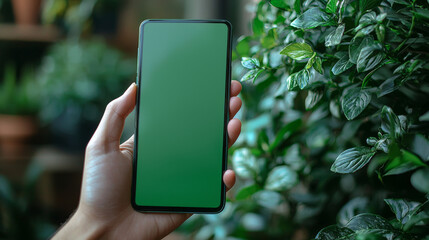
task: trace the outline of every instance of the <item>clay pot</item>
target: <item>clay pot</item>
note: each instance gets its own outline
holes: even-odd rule
[[[35,118],[30,116],[0,115],[0,150],[2,155],[6,158],[15,156],[23,153],[23,150],[25,150],[25,143],[29,138],[35,134],[37,130],[37,126]]]
[[[39,19],[40,13],[41,0],[13,0],[13,8],[14,12],[15,20],[18,25],[35,25],[37,24]]]

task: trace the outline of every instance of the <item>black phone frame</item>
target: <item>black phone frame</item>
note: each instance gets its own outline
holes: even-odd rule
[[[136,86],[137,84],[136,105],[135,130],[134,141],[133,164],[131,194],[131,204],[134,209],[141,212],[170,213],[219,213],[225,208],[226,188],[223,179],[223,175],[226,170],[228,154],[228,140],[227,127],[229,120],[229,105],[231,82],[231,63],[232,41],[232,26],[230,22],[226,20],[217,19],[215,20],[199,20],[177,19],[150,19],[143,21],[140,25],[137,69]],[[228,35],[226,67],[226,73],[225,82],[226,80],[224,115],[223,148],[222,171],[222,175],[220,180],[221,184],[221,198],[220,205],[214,208],[208,207],[187,207],[155,206],[143,206],[137,205],[135,201],[136,193],[137,158],[138,150],[137,152],[138,140],[138,126],[140,86],[140,80],[142,65],[143,38],[144,26],[148,23],[202,23],[225,24],[228,29]]]

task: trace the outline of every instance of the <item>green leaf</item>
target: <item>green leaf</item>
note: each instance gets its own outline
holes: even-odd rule
[[[255,184],[251,184],[251,185],[246,186],[240,189],[236,195],[235,199],[238,200],[242,200],[246,199],[255,193],[262,189],[259,185]]]
[[[324,92],[325,91],[309,91],[307,96],[305,100],[305,106],[306,110],[310,110],[311,109],[323,98]]]
[[[278,97],[284,95],[287,90],[288,86],[288,77],[285,73],[281,78],[280,80],[280,84],[274,95],[276,97]]]
[[[325,41],[325,46],[330,47],[328,46],[333,46],[338,45],[341,41],[345,28],[345,24],[341,24],[333,31],[326,36]]]
[[[348,149],[343,152],[337,157],[335,161],[331,167],[331,171],[339,173],[351,173],[355,172],[365,166],[371,159],[375,155],[375,151],[373,151],[369,148],[365,147],[353,147],[355,148]]]
[[[374,41],[372,37],[359,37],[353,39],[349,46],[349,61],[355,64],[357,63],[361,50],[366,47],[374,44]]]
[[[429,160],[429,140],[424,137],[423,135],[417,134],[414,138],[412,144],[412,148],[411,150],[419,156],[423,161],[428,162]]]
[[[377,22],[376,17],[377,17],[375,12],[374,11],[370,11],[372,12],[369,12],[363,15],[362,16],[359,21],[359,24],[367,25],[372,24]]]
[[[309,83],[310,75],[309,71],[306,69],[304,69],[300,71],[289,76],[287,80],[288,85],[288,90],[295,90],[299,87],[300,89],[304,89],[308,84]]]
[[[392,175],[396,175],[411,171],[419,167],[426,166],[417,156],[405,150],[401,149],[400,154],[390,161],[385,168],[386,173],[384,174],[385,176]]]
[[[366,213],[364,213],[356,216],[352,218],[346,226],[348,228],[355,231],[371,229],[375,229],[392,230],[394,229],[390,223],[385,219],[382,217],[378,215]]]
[[[237,41],[236,49],[237,53],[241,56],[250,56],[250,42],[251,38],[247,36],[246,37],[242,36]]]
[[[277,32],[277,28],[271,28],[267,33],[261,40],[261,44],[264,48],[269,49],[270,49],[276,46],[277,44],[278,37]]]
[[[260,20],[258,16],[256,16],[253,20],[252,25],[252,29],[255,36],[261,36],[264,32],[264,23]]]
[[[417,8],[414,13],[416,16],[416,17],[427,21],[428,19],[429,21],[429,10],[427,9]]]
[[[338,75],[347,70],[353,66],[353,63],[350,62],[348,57],[349,56],[345,55],[339,59],[335,64],[331,70],[334,75]]]
[[[383,47],[379,44],[372,44],[372,45],[364,47],[359,54],[359,56],[357,62],[357,68],[358,72],[361,72],[370,70],[377,66],[384,58],[384,54],[380,51]]]
[[[379,87],[379,92],[377,93],[377,97],[379,98],[395,91],[399,88],[399,84],[396,83],[399,78],[398,74],[393,76],[385,80]]]
[[[411,182],[414,188],[415,188],[419,191],[423,192],[424,193],[429,193],[429,168],[426,167],[415,172],[411,177]]]
[[[285,140],[289,138],[291,134],[299,130],[302,125],[302,121],[301,119],[297,119],[293,121],[288,123],[284,126],[278,131],[274,140],[270,145],[269,150],[270,152],[274,150],[277,147]]]
[[[255,177],[258,172],[258,167],[257,162],[255,156],[252,155],[249,149],[245,148],[241,148],[234,151],[234,153],[232,157],[232,161],[233,167],[237,175],[243,178],[249,179]]]
[[[387,17],[387,13],[383,13],[379,14],[376,18],[376,21],[380,23]]]
[[[359,0],[359,8],[361,12],[365,12],[366,10],[370,10],[374,8],[379,5],[380,5],[381,1],[382,0]]]
[[[296,171],[300,171],[306,166],[306,162],[304,158],[300,155],[300,148],[299,144],[294,144],[288,148],[285,156],[284,157],[284,163],[288,166],[293,170]]]
[[[336,225],[332,225],[327,227],[326,227],[319,231],[315,238],[317,240],[335,240],[342,239],[342,238],[354,233],[352,230],[344,227],[340,227]]]
[[[273,210],[277,208],[284,200],[283,196],[277,192],[273,191],[265,190],[261,190],[254,194],[252,197],[258,204],[269,209]]]
[[[291,189],[294,186],[298,183],[298,177],[297,173],[286,166],[278,166],[273,169],[272,169],[268,175],[265,185],[265,189],[275,191],[282,191]]]
[[[320,26],[324,26],[331,25],[330,20],[331,20],[329,15],[319,8],[317,7],[313,7],[315,8],[311,8],[305,12],[292,22],[291,25],[292,26],[297,28],[308,29],[314,28]]]
[[[298,85],[301,90],[305,88],[308,84],[310,79],[310,72],[306,69],[304,69],[300,71],[296,77],[295,81],[296,80],[298,84]]]
[[[282,65],[282,59],[283,55],[280,54],[280,50],[279,52],[276,48],[269,52],[268,59],[268,65],[273,68],[276,68]]]
[[[330,129],[328,129],[325,125],[321,124],[315,124],[313,127],[308,130],[307,129],[306,142],[307,146],[311,149],[313,149],[322,148],[326,146],[330,139],[330,133],[331,135]],[[317,109],[318,111],[316,111],[309,117],[313,119],[315,115],[316,117],[320,109]],[[312,121],[311,119],[308,121]],[[324,113],[327,114],[327,112]]]
[[[419,117],[419,121],[429,121],[429,111],[427,112],[421,116]]]
[[[258,59],[254,58],[243,57],[241,62],[242,66],[248,69],[253,69],[260,68],[260,63]]]
[[[341,225],[345,225],[355,216],[366,211],[368,208],[368,202],[369,204],[368,198],[364,197],[356,197],[351,200],[344,205],[340,210],[338,214],[338,220]]]
[[[316,55],[316,53],[314,52],[311,58],[308,60],[306,65],[305,68],[306,69],[308,70],[309,69],[312,67],[315,61]]]
[[[330,112],[332,115],[333,116],[337,118],[340,118],[340,107],[338,101],[334,100],[331,100],[329,104],[329,108]]]
[[[393,238],[395,235],[397,231],[393,230],[377,229],[365,229],[357,231],[351,236],[340,240],[394,240],[411,240],[405,233],[404,235],[406,236],[401,235],[401,237],[397,237]]]
[[[295,10],[297,14],[301,14],[301,0],[295,0],[293,5],[293,9]]]
[[[269,0],[270,4],[280,9],[285,10],[289,9],[289,7],[287,3],[286,4],[285,0],[270,0],[270,2]]]
[[[407,223],[410,217],[410,214],[414,212],[414,210],[418,207],[420,203],[416,202],[410,202],[403,199],[385,199],[384,201],[388,204],[392,211],[395,215],[398,221],[403,225]]]
[[[423,206],[427,201],[424,203],[419,205],[414,211],[414,213],[411,213],[411,215],[408,221],[403,228],[404,231],[406,231],[410,230],[413,226],[418,225],[426,224],[426,226],[429,219],[429,212],[428,210],[424,211],[419,211],[421,212],[417,213]]]
[[[301,60],[312,57],[314,52],[310,45],[309,45],[306,43],[293,43],[291,44],[290,44],[280,51],[280,54],[286,55],[291,58],[295,60]]]
[[[379,139],[373,138],[368,138],[367,140],[367,144],[373,146],[376,150],[380,150],[386,153],[390,152],[389,151],[389,147],[391,143],[391,139],[388,137],[383,136],[383,137]],[[375,140],[375,144],[374,142]]]
[[[326,6],[325,11],[328,13],[336,13],[337,10],[338,0],[328,0],[328,2]]]
[[[363,28],[354,36],[359,37],[368,35],[373,32],[376,27],[376,25],[370,25],[368,26]],[[361,25],[358,27],[359,28]]]
[[[340,134],[337,138],[337,141],[346,142],[356,137],[356,134],[362,123],[362,122],[357,120],[355,121],[347,121],[344,125]]]
[[[313,64],[313,68],[318,72],[323,75],[322,61],[320,57],[315,57],[315,60]]]
[[[369,92],[366,90],[362,90],[358,87],[354,87],[354,88],[349,89],[345,94],[341,100],[341,103],[344,114],[348,120],[351,120],[355,118],[367,107],[371,100],[371,96]]]
[[[398,138],[402,136],[404,132],[404,130],[401,125],[400,121],[397,115],[395,114],[391,108],[387,106],[383,106],[381,113],[381,128],[384,132],[389,134],[390,136],[394,138]]]
[[[259,74],[263,72],[263,69],[255,69],[248,71],[241,79],[240,81],[242,82],[250,80],[254,80],[253,81],[259,76]]]

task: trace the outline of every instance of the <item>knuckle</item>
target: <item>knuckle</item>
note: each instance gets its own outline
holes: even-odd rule
[[[105,111],[107,112],[111,112],[115,110],[116,106],[116,99],[112,101],[107,104]]]

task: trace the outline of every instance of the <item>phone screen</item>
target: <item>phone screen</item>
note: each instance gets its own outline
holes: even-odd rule
[[[147,20],[140,25],[140,32],[137,83],[138,87],[133,179],[132,200],[134,208],[141,211],[194,212],[219,212],[224,208],[225,188],[222,179],[223,172],[226,168],[227,148],[227,135],[226,131],[229,109],[231,25],[226,21],[172,20]]]

